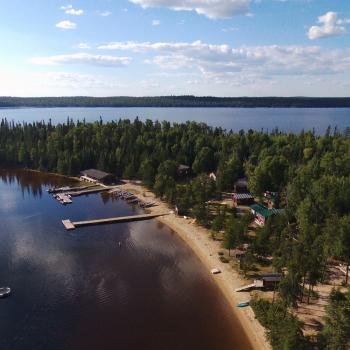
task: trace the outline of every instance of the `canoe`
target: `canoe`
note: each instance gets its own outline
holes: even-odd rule
[[[249,302],[242,302],[238,304],[237,307],[241,308],[249,306]]]
[[[0,290],[0,298],[6,297],[7,296],[11,293],[11,289],[8,287],[1,287]]]

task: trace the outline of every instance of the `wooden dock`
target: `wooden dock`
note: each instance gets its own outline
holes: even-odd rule
[[[116,223],[120,223],[138,221],[148,220],[162,216],[168,215],[168,213],[160,213],[156,214],[146,214],[130,216],[120,217],[116,217],[101,219],[99,219],[83,221],[72,222],[70,219],[62,220],[62,222],[66,230],[73,230],[76,228],[86,226],[98,225]]]

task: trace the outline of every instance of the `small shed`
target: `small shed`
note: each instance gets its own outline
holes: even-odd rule
[[[254,215],[256,224],[260,226],[264,226],[266,222],[266,221],[270,216],[279,214],[284,210],[272,208],[268,208],[261,204],[254,204],[250,206],[252,214]]]
[[[275,284],[280,282],[282,278],[282,274],[280,273],[266,273],[261,276],[261,278],[263,281],[264,287],[267,287],[275,285]]]
[[[190,167],[186,165],[180,164],[177,168],[177,175],[180,177],[186,177],[190,175],[190,171],[191,169]]]
[[[232,197],[234,205],[236,206],[241,205],[249,205],[254,204],[254,196],[252,193],[248,192],[246,193],[233,193]]]
[[[247,178],[241,178],[237,180],[234,185],[234,192],[239,193],[247,193],[248,191],[248,182]]]
[[[105,184],[110,184],[115,182],[117,177],[112,174],[106,172],[95,169],[89,169],[81,172],[81,176],[86,180],[92,182],[99,182]]]

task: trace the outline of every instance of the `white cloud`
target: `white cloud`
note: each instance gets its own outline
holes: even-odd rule
[[[120,67],[129,65],[131,61],[131,57],[122,57],[103,55],[95,55],[84,53],[75,53],[77,54],[58,55],[54,56],[38,57],[34,57],[30,59],[31,63],[39,65],[47,65],[70,64],[85,64],[101,66]]]
[[[156,7],[165,7],[177,11],[194,11],[201,15],[204,15],[209,18],[214,19],[219,19],[230,18],[236,15],[243,14],[247,13],[249,8],[250,0],[128,0],[131,2],[138,5],[142,6],[143,8]]]
[[[314,40],[316,39],[334,36],[338,36],[346,33],[347,31],[343,24],[349,23],[347,19],[338,19],[337,12],[328,12],[322,16],[318,17],[318,23],[321,25],[317,25],[310,27],[307,34],[310,40]]]
[[[153,20],[152,22],[152,26],[159,26],[161,22],[159,21],[161,20]]]
[[[241,73],[262,75],[266,76],[297,75],[306,74],[310,75],[329,74],[334,74],[350,70],[350,49],[338,49],[330,50],[315,46],[288,45],[290,46],[273,45],[233,48],[227,44],[215,45],[196,41],[191,43],[181,42],[118,42],[110,43],[99,46],[100,49],[121,50],[147,54],[146,64],[154,64],[165,69],[185,69],[192,70],[196,68],[203,74],[218,74],[227,75]],[[149,57],[150,53],[154,53],[153,57]]]
[[[112,12],[110,11],[102,11],[104,12],[99,12],[99,15],[103,17],[107,17],[112,15]]]
[[[84,11],[81,9],[74,9],[72,5],[68,5],[66,6],[62,6],[61,9],[67,14],[75,16],[79,16],[84,14]]]
[[[239,29],[235,27],[228,27],[226,28],[222,28],[221,31],[226,33],[229,32],[237,31]]]
[[[72,22],[68,20],[63,20],[65,21],[62,21],[56,24],[56,27],[59,28],[67,30],[72,29],[76,29],[77,26],[76,23]]]
[[[82,49],[91,49],[91,48],[90,44],[86,43],[82,42],[84,43],[79,43],[77,46],[77,48]]]

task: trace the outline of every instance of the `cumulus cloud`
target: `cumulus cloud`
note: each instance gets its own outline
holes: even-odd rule
[[[350,49],[338,49],[330,50],[315,46],[287,45],[273,45],[233,48],[227,44],[215,45],[196,41],[191,43],[183,42],[113,42],[99,46],[100,49],[131,51],[137,53],[154,54],[152,58],[147,57],[146,63],[153,64],[166,69],[191,69],[196,68],[203,74],[232,74],[239,73],[266,75],[297,75],[306,74],[310,75],[327,74],[332,74],[350,70]]]
[[[66,14],[75,16],[79,16],[84,14],[84,11],[81,9],[74,9],[72,5],[68,5],[66,6],[62,6],[61,8]]]
[[[207,17],[213,19],[221,19],[230,18],[236,15],[243,14],[247,13],[249,8],[250,0],[128,0],[131,2],[138,5],[142,6],[143,8],[156,7],[165,7],[177,11],[194,11],[199,14]]]
[[[38,57],[34,57],[30,59],[31,63],[39,65],[48,65],[71,64],[85,64],[99,66],[119,67],[123,67],[129,65],[131,61],[131,57],[121,57],[105,55],[96,55],[85,53],[74,53],[76,54],[58,55],[54,56]]]
[[[344,24],[350,23],[348,19],[338,19],[338,16],[336,12],[328,12],[322,16],[318,17],[318,22],[320,25],[311,26],[309,29],[307,34],[310,40],[312,40],[334,36],[338,36],[346,33],[347,31]]]
[[[62,29],[68,30],[72,29],[76,29],[77,26],[76,23],[72,22],[68,20],[63,20],[65,21],[62,21],[56,24],[56,27]]]

